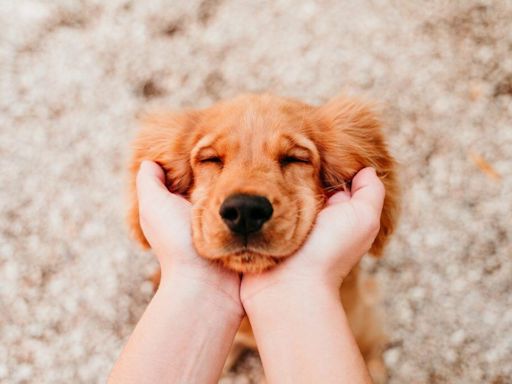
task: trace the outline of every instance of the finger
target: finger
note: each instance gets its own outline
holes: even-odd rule
[[[171,193],[167,188],[165,184],[165,175],[163,169],[155,163],[151,161],[143,161],[140,166],[136,180],[137,195],[139,210],[139,221],[143,232],[147,240],[156,253],[162,255],[166,254],[173,249],[182,251],[192,249],[190,231],[190,203],[181,196]]]
[[[326,205],[328,206],[346,202],[350,201],[351,197],[350,192],[346,191],[340,191],[331,196],[328,200]]]
[[[169,192],[165,184],[165,175],[161,167],[151,161],[143,161],[138,172],[136,183],[140,212],[152,217],[161,216],[171,210],[177,215],[188,216],[188,209],[190,204],[187,200],[180,196]]]
[[[137,191],[138,196],[140,200],[146,196],[155,194],[156,193],[161,194],[163,190],[167,192],[167,188],[165,186],[165,175],[161,167],[155,163],[148,160],[144,160],[141,164],[138,172],[136,181]]]
[[[375,210],[380,215],[383,205],[385,194],[385,189],[383,184],[377,175],[375,169],[370,167],[367,167],[358,172],[353,179],[351,192],[352,194],[351,202],[357,204],[361,204],[369,206]]]

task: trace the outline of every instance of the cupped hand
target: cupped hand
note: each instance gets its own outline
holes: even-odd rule
[[[160,285],[165,285],[169,281],[186,285],[199,284],[204,286],[205,294],[212,293],[227,297],[241,308],[239,293],[240,283],[240,278],[238,274],[227,270],[216,264],[199,256],[192,243],[191,226],[191,205],[187,200],[180,196],[169,192],[165,185],[165,176],[163,171],[156,163],[149,161],[142,161],[136,180],[140,222],[143,233],[157,257],[162,271]]]
[[[301,249],[296,253],[271,270],[258,274],[247,274],[243,276],[240,294],[244,305],[253,297],[260,293],[275,289],[279,290],[297,287],[319,286],[326,287],[331,290],[338,290],[343,280],[360,259],[370,248],[379,231],[380,225],[380,218],[385,194],[384,185],[377,176],[373,168],[364,168],[353,178],[351,192],[338,192],[329,199],[325,207],[319,214],[311,234]]]

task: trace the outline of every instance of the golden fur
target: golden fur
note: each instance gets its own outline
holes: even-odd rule
[[[243,95],[232,100],[221,102],[205,109],[158,113],[146,116],[135,142],[131,170],[132,174],[130,224],[141,244],[148,245],[140,228],[134,178],[143,159],[154,160],[164,169],[169,190],[186,196],[192,203],[192,229],[194,245],[201,256],[221,263],[226,267],[239,272],[257,272],[270,268],[295,252],[303,244],[327,198],[335,191],[349,187],[352,178],[362,167],[373,166],[386,187],[386,194],[379,233],[370,252],[379,257],[395,226],[398,209],[398,189],[395,174],[395,163],[388,151],[380,129],[380,123],[370,108],[362,102],[344,97],[336,98],[324,105],[317,107],[294,100],[270,95]],[[384,375],[380,354],[384,342],[371,309],[362,296],[356,267],[343,285],[340,294],[357,340],[375,379],[382,383]],[[263,195],[273,204],[273,217],[245,243],[234,237],[219,215],[219,208],[225,198],[236,193]],[[245,345],[250,345],[250,327],[244,323],[238,339],[243,340]]]

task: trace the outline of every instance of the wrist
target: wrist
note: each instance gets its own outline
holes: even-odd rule
[[[321,280],[299,280],[301,281],[280,282],[264,287],[259,290],[253,291],[241,297],[243,306],[249,318],[255,313],[280,311],[284,308],[291,309],[324,303],[340,302],[339,287]]]
[[[244,313],[239,297],[239,287],[235,291],[233,288],[236,284],[226,281],[224,286],[219,282],[206,279],[198,275],[190,275],[182,273],[166,273],[162,272],[162,276],[160,284],[156,294],[164,296],[169,300],[188,303],[194,303],[194,310],[198,310],[213,313],[240,321],[243,317]]]

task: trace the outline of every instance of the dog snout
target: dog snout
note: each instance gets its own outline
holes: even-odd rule
[[[235,194],[225,199],[220,208],[219,213],[225,223],[231,231],[238,234],[247,235],[259,231],[265,222],[269,220],[273,213],[273,208],[271,203],[266,197],[257,195]]]

